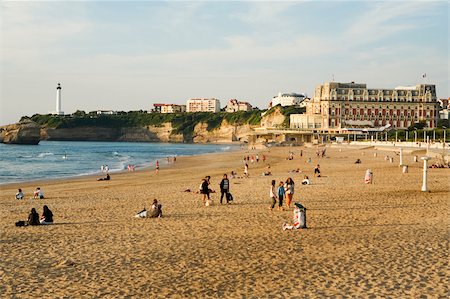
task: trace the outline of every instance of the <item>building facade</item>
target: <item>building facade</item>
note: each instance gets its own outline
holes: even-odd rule
[[[210,99],[191,99],[187,100],[186,107],[186,111],[189,112],[219,112],[220,110],[220,102],[218,99],[212,98]]]
[[[163,113],[179,113],[186,112],[186,105],[170,104],[163,104],[160,108],[160,112]]]
[[[304,94],[290,93],[280,93],[276,96],[274,96],[269,104],[269,109],[279,104],[282,106],[290,106],[299,105],[306,99],[306,95]]]
[[[230,99],[227,104],[225,110],[225,111],[230,113],[240,111],[250,111],[252,110],[252,106],[247,102],[242,102],[235,99]]]
[[[435,85],[427,84],[420,84],[410,87],[397,87],[393,89],[368,89],[366,84],[329,82],[316,87],[314,97],[307,105],[306,114],[291,115],[291,128],[316,128],[317,124],[315,117],[312,125],[306,118],[312,115],[321,116],[320,130],[339,131],[346,128],[368,128],[387,127],[405,129],[417,122],[425,122],[427,128],[433,128],[437,125],[439,103],[437,102]]]

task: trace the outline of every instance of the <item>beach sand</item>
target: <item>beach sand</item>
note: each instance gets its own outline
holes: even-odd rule
[[[372,149],[361,149],[342,146],[327,148],[327,158],[316,158],[316,148],[289,147],[257,151],[253,150],[179,158],[175,164],[161,166],[159,175],[150,170],[112,175],[112,181],[97,182],[95,176],[68,180],[38,182],[47,198],[40,200],[30,198],[37,183],[1,185],[0,250],[0,297],[29,298],[35,297],[68,298],[301,298],[349,297],[364,298],[386,297],[399,298],[442,298],[449,297],[449,206],[450,169],[429,169],[428,192],[421,192],[422,178],[422,161],[414,164],[412,154],[405,154],[404,162],[409,165],[409,173],[404,174],[398,165],[399,157],[392,152]],[[292,221],[292,210],[270,212],[269,186],[272,179],[285,181],[290,175],[296,183],[295,201],[307,206],[307,230],[282,231],[282,223]],[[234,203],[229,205],[219,205],[219,185],[223,173],[234,171],[243,174],[242,156],[257,154],[268,156],[268,161],[250,164],[250,179],[230,179]],[[15,221],[25,220],[32,206],[41,214],[43,205],[47,205],[54,212],[55,224],[50,226],[15,227]],[[186,189],[197,190],[205,175],[210,175],[212,186],[218,193],[212,194],[213,206],[202,207],[200,195],[182,191]],[[155,197],[162,203],[164,216],[160,219],[139,219],[132,217],[145,206],[149,208]],[[364,185],[364,173],[369,168],[374,172],[374,185]],[[18,186],[24,190],[27,200],[17,200],[13,198]],[[312,168],[319,163],[324,177],[314,178]],[[305,173],[312,179],[312,185],[302,187],[300,183]],[[273,176],[260,176],[269,162]],[[394,156],[394,163],[385,162],[384,155]],[[289,174],[288,170],[300,168],[304,173]],[[295,152],[294,160],[286,160],[289,151]],[[308,157],[312,158],[311,165],[305,162]],[[353,164],[358,157],[362,164]]]

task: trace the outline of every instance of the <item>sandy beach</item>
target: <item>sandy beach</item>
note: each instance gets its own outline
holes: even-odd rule
[[[415,163],[411,153],[405,152],[404,162],[409,165],[409,172],[403,175],[397,154],[388,150],[343,147],[329,147],[325,158],[316,158],[316,147],[290,147],[241,151],[179,158],[176,163],[162,166],[157,176],[152,169],[131,173],[113,174],[111,181],[98,182],[95,177],[39,182],[46,195],[45,199],[30,199],[37,183],[1,185],[0,250],[0,295],[5,298],[243,298],[387,298],[446,298],[450,297],[449,280],[450,169],[429,169],[428,185],[430,192],[421,192],[423,161]],[[283,231],[282,224],[292,220],[292,210],[270,211],[269,187],[272,179],[285,181],[290,175],[296,183],[294,201],[306,205],[308,229]],[[219,183],[223,174],[235,171],[241,176],[244,170],[242,157],[257,154],[267,156],[267,162],[249,163],[250,178],[230,179],[233,204],[219,205]],[[15,221],[26,220],[32,206],[41,214],[45,204],[54,212],[55,224],[50,226],[15,227]],[[204,208],[199,194],[182,191],[186,189],[196,190],[206,175],[211,175],[213,205]],[[132,216],[144,207],[149,208],[155,197],[162,203],[164,216],[160,219],[139,219]],[[364,184],[364,172],[369,168],[374,172],[374,185]],[[26,199],[17,201],[13,196],[19,187],[24,190]],[[312,185],[304,186],[299,184],[306,173],[312,180]],[[319,163],[323,177],[314,178],[313,167]],[[273,176],[262,176],[269,162]],[[394,164],[384,160],[384,155],[394,156]],[[294,160],[286,160],[289,151],[294,151]],[[298,167],[303,173],[287,173]],[[363,163],[353,164],[358,157]],[[305,162],[310,156],[312,163]]]

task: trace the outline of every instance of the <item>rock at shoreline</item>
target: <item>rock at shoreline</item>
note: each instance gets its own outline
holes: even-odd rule
[[[0,142],[7,144],[24,144],[35,145],[39,143],[40,139],[40,126],[36,123],[30,120],[24,120],[20,122],[15,124],[0,127]]]

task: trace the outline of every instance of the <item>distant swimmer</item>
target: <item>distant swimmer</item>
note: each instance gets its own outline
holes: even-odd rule
[[[64,154],[62,158],[63,159],[67,159],[67,154]]]

